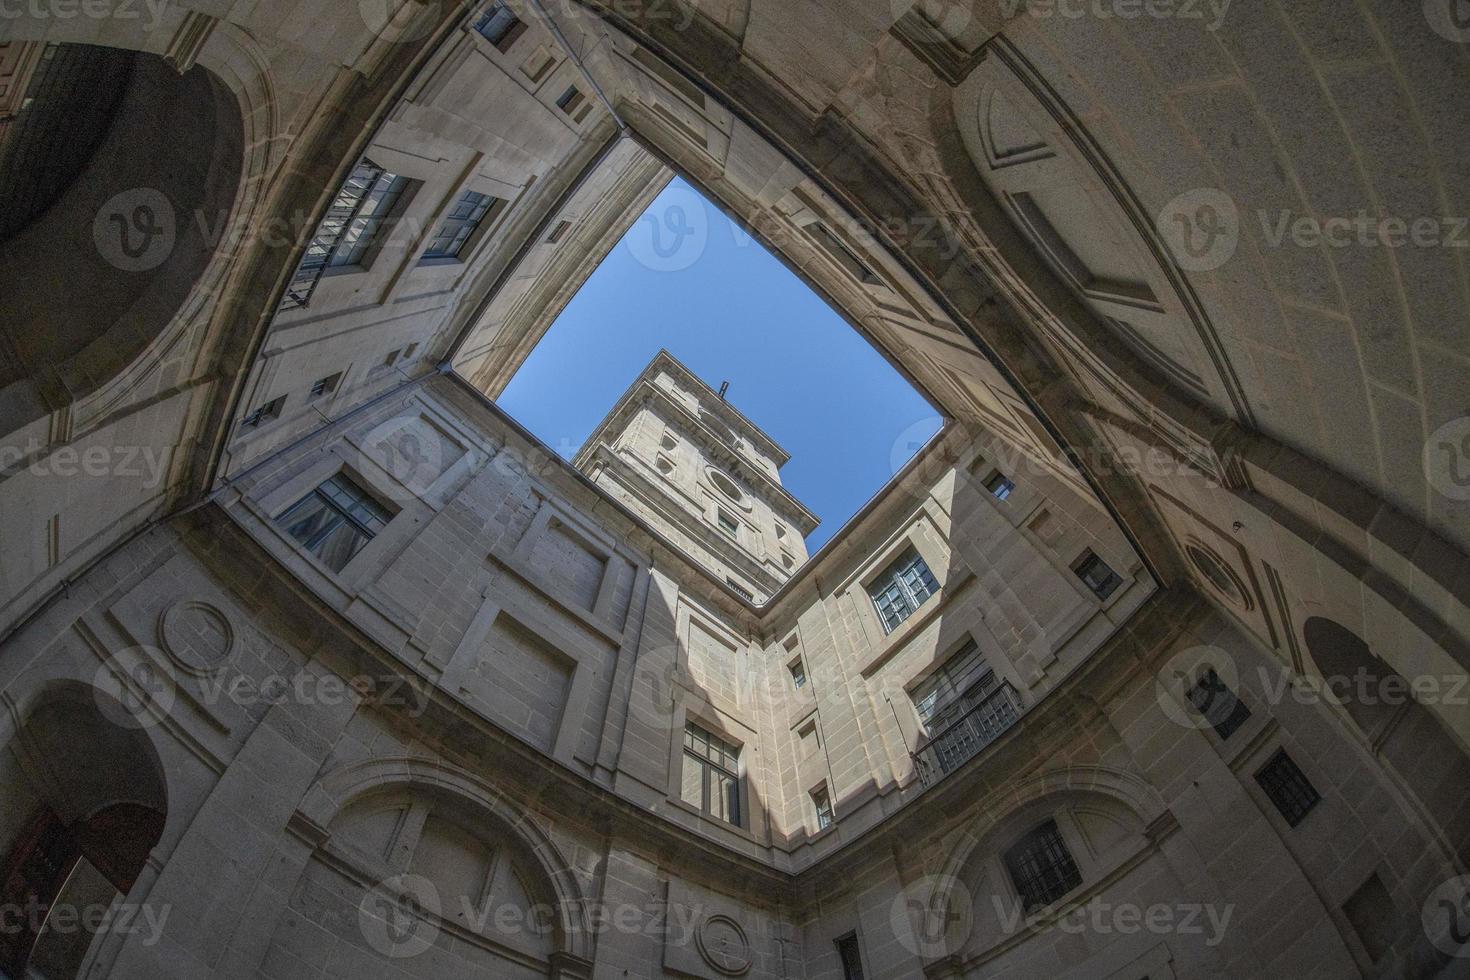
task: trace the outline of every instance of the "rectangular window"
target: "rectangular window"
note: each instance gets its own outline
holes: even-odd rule
[[[1105,562],[1089,549],[1084,554],[1074,567],[1074,572],[1100,600],[1106,600],[1121,583],[1121,579]]]
[[[314,555],[334,571],[341,571],[366,543],[385,527],[393,515],[346,475],[340,473],[326,481],[280,516],[276,522],[309,553]]]
[[[401,353],[401,349],[394,349],[386,355],[381,367],[391,367],[396,363]]]
[[[1256,781],[1290,826],[1296,827],[1320,800],[1320,795],[1284,749],[1278,749],[1276,753],[1255,776]]]
[[[753,593],[727,576],[726,581],[728,586],[741,596],[749,601],[754,601],[755,597]]]
[[[482,221],[502,201],[489,195],[471,191],[465,191],[438,226],[422,256],[423,260],[460,257],[471,237]]]
[[[340,371],[319,380],[313,384],[310,394],[313,399],[334,393],[337,388],[343,375]]]
[[[891,632],[912,614],[939,589],[938,584],[925,563],[914,548],[910,547],[883,571],[869,587],[869,593],[883,623],[886,632]]]
[[[398,203],[409,183],[408,179],[385,170],[365,158],[347,178],[319,227],[302,263],[302,270],[357,265],[374,242],[379,231]]]
[[[734,540],[738,538],[739,523],[736,519],[723,509],[717,509],[717,519],[720,529]]]
[[[576,86],[570,86],[557,101],[557,106],[568,115],[572,115],[584,101],[585,97]]]
[[[986,484],[987,489],[997,500],[1004,500],[1009,497],[1015,486],[1013,482],[1004,475],[997,471]]]
[[[561,220],[555,227],[546,239],[547,243],[555,244],[559,243],[571,227],[572,222],[568,220]]]
[[[832,824],[834,816],[829,790],[823,786],[812,792],[812,798],[816,816],[818,830],[824,830]]]
[[[1004,854],[1004,863],[1027,912],[1058,900],[1081,883],[1080,872],[1070,854],[1054,820],[1048,820],[1030,832]]]
[[[799,658],[789,663],[788,666],[794,689],[799,690],[805,687],[807,680],[806,671],[802,660]]]
[[[1194,708],[1209,722],[1221,739],[1227,739],[1250,718],[1251,712],[1244,704],[1220,679],[1213,668],[1208,668],[1188,691],[1186,697]]]
[[[835,942],[843,972],[843,980],[864,980],[864,975],[857,933],[850,933]]]
[[[924,757],[931,758],[943,774],[956,769],[1014,724],[1020,710],[1009,685],[999,683],[974,642],[970,640],[911,692],[911,697],[929,740]]]
[[[494,2],[480,15],[474,25],[474,29],[500,51],[506,52],[527,28],[503,2]]]
[[[685,730],[681,798],[710,816],[737,826],[741,825],[738,761],[739,749],[691,721]]]
[[[276,398],[258,407],[244,417],[241,421],[241,430],[247,430],[255,429],[266,423],[279,418],[283,409],[285,401],[285,395]]]

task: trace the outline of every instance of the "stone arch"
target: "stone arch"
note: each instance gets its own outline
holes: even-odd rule
[[[1431,833],[1463,863],[1470,861],[1470,758],[1430,705],[1422,704],[1408,680],[1375,653],[1366,641],[1337,621],[1314,615],[1303,623],[1303,637],[1312,661],[1330,693],[1324,697],[1340,705],[1372,750],[1394,770],[1413,795],[1414,803]],[[1437,678],[1430,671],[1420,675],[1438,683],[1428,686],[1426,696],[1436,699],[1458,699],[1464,678]]]
[[[26,199],[11,210],[22,216],[0,248],[0,265],[29,270],[26,276],[9,276],[0,290],[0,322],[7,354],[0,366],[0,392],[9,418],[24,422],[90,395],[140,358],[188,309],[235,216],[243,161],[244,129],[239,103],[221,79],[201,65],[181,73],[157,55],[88,45],[61,44],[49,47],[31,91],[58,91],[54,100],[39,99],[14,129],[10,158],[29,167],[45,164],[34,158],[71,143],[95,144],[87,160],[75,154],[63,159],[68,186],[16,187]],[[109,114],[82,113],[94,92],[68,83],[104,63],[123,90]],[[81,123],[95,128],[80,139],[67,140]]]
[[[959,830],[947,844],[941,875],[950,879],[958,878],[982,845],[1017,814],[1029,810],[1038,802],[1065,794],[1094,795],[1112,802],[1135,817],[1141,827],[1148,827],[1159,821],[1168,819],[1168,810],[1157,790],[1140,777],[1117,768],[1102,766],[1073,766],[1036,773],[1019,780],[990,795],[976,807],[977,818]]]
[[[554,956],[591,962],[593,934],[586,898],[570,861],[551,837],[527,813],[488,782],[468,770],[437,760],[402,757],[370,760],[346,766],[327,775],[311,790],[297,815],[324,834],[353,805],[373,797],[396,792],[422,794],[450,802],[495,827],[521,849],[550,892],[554,910]]]
[[[116,899],[148,887],[157,868],[154,852],[163,836],[169,799],[166,771],[150,735],[143,729],[119,724],[127,709],[97,689],[82,682],[52,679],[10,705],[17,723],[0,756],[8,796],[0,831],[0,900],[12,908],[37,908],[38,915],[22,917],[21,928],[0,935],[0,968],[15,976],[30,968],[53,978],[80,975],[86,962],[115,939],[81,930],[43,930],[39,924],[61,903],[80,911],[110,907]],[[78,757],[89,760],[85,767],[73,764]]]

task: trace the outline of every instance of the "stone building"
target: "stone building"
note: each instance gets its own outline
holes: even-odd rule
[[[781,485],[780,470],[790,455],[768,435],[666,351],[661,351],[626,391],[572,461],[612,498],[618,500],[746,599],[759,603],[779,588],[808,557],[804,538],[817,527],[818,519]]]
[[[0,16],[0,704],[0,972],[16,977],[962,978],[1449,977],[1466,975],[1470,940],[1470,563],[1470,252],[1470,30],[1457,3],[1080,4],[975,0],[537,0],[79,4],[42,0]],[[597,263],[676,172],[780,256],[943,413],[944,430],[814,556],[801,549],[813,519],[779,484],[783,451],[670,359],[657,359],[573,467],[497,408],[493,400]]]

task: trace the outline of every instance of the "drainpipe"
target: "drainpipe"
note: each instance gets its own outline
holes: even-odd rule
[[[544,8],[540,0],[529,0],[529,4],[536,12],[568,57],[575,65],[581,74],[613,118],[620,132],[625,134],[629,132],[629,127],[613,105],[599,84],[587,68],[580,56],[575,52],[559,26]]]

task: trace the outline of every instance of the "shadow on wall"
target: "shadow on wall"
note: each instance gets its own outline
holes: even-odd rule
[[[225,234],[239,179],[243,130],[235,98],[212,74],[197,66],[181,75],[157,56],[86,45],[48,45],[29,83],[25,108],[0,133],[0,265],[13,272],[0,281],[0,413],[10,431],[98,390],[134,361],[173,321]]]

